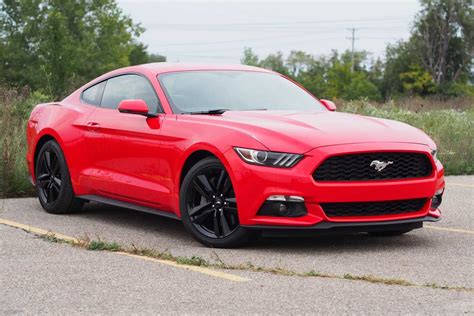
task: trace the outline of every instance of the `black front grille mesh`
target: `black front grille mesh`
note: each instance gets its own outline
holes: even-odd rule
[[[334,203],[322,203],[320,204],[323,210],[328,217],[362,216],[372,216],[383,215],[400,214],[420,211],[427,201],[426,197],[421,199],[399,200],[394,201],[372,202],[356,202]]]
[[[331,157],[324,161],[318,169],[314,172],[313,177],[317,181],[344,181],[377,180],[415,178],[429,177],[432,172],[432,166],[430,160],[427,155],[420,153],[392,152],[380,152],[378,153],[367,153],[336,156]],[[374,161],[387,162],[393,162],[386,166],[383,170],[377,171]]]

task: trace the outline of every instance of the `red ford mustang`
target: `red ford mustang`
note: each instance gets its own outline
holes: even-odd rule
[[[82,87],[60,102],[37,105],[32,112],[27,127],[28,149],[27,155],[28,167],[42,207],[48,212],[56,214],[77,211],[87,201],[101,202],[181,219],[189,232],[201,243],[215,247],[235,247],[260,234],[308,233],[318,231],[355,231],[381,235],[398,235],[423,226],[423,221],[438,221],[440,214],[439,207],[444,189],[443,165],[436,159],[436,144],[420,130],[399,122],[336,112],[333,102],[317,99],[295,83],[274,72],[249,66],[201,65],[157,63],[124,68],[107,73]]]

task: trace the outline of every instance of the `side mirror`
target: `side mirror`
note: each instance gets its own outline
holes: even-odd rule
[[[135,99],[133,100],[122,100],[120,103],[118,108],[119,112],[123,113],[136,114],[145,116],[149,118],[152,117],[156,117],[156,115],[148,113],[149,110],[147,105],[145,101],[140,99]]]
[[[337,108],[334,102],[330,101],[331,100],[320,99],[319,101],[330,111],[336,111],[336,107]]]

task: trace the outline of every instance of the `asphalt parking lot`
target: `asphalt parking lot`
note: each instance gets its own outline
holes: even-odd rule
[[[73,313],[206,313],[210,314],[273,313],[419,313],[474,313],[474,176],[447,177],[447,187],[442,207],[443,221],[429,224],[404,236],[385,238],[370,237],[364,234],[305,238],[279,238],[261,239],[242,249],[211,249],[203,247],[188,235],[180,222],[147,214],[96,204],[88,204],[83,212],[69,215],[51,215],[44,212],[35,198],[0,200],[0,250],[0,314]],[[33,229],[41,229],[77,238],[100,239],[126,246],[145,247],[168,252],[176,256],[199,257],[211,262],[223,262],[228,265],[254,266],[264,269],[304,274],[312,273],[322,275],[309,277],[237,269],[195,268],[104,251],[91,251],[65,244],[48,242],[35,235]],[[17,229],[15,225],[25,225],[31,228]]]

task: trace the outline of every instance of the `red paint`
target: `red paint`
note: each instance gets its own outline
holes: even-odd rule
[[[180,214],[178,199],[180,186],[181,171],[188,157],[198,150],[209,151],[224,164],[233,182],[239,208],[239,216],[241,225],[273,225],[306,226],[326,221],[352,222],[398,220],[428,215],[440,217],[439,210],[431,210],[428,202],[420,212],[398,215],[328,219],[318,204],[324,202],[381,201],[432,197],[437,190],[444,187],[443,166],[433,160],[430,153],[437,145],[422,131],[400,122],[335,112],[335,105],[329,101],[322,101],[330,111],[299,112],[293,111],[230,111],[220,115],[174,115],[157,78],[161,73],[200,70],[236,70],[270,72],[263,69],[246,66],[196,65],[161,63],[136,66],[115,70],[96,79],[82,87],[59,103],[38,104],[32,112],[27,129],[28,147],[27,158],[30,174],[34,177],[34,156],[38,141],[44,136],[55,138],[63,150],[70,172],[75,195],[99,195]],[[349,182],[316,183],[311,175],[318,165],[334,154],[368,152],[372,151],[397,151],[426,153],[430,158],[435,170],[429,178],[420,179]],[[107,78],[126,73],[139,73],[147,78],[155,90],[164,112],[156,117],[149,117],[88,105],[80,100],[80,93],[91,85]],[[232,148],[239,147],[304,154],[304,158],[294,168],[286,169],[250,165],[242,161]],[[277,194],[304,196],[309,214],[301,218],[256,217],[257,210],[268,196]],[[119,106],[126,112],[145,113],[144,104],[138,101],[126,101]]]

